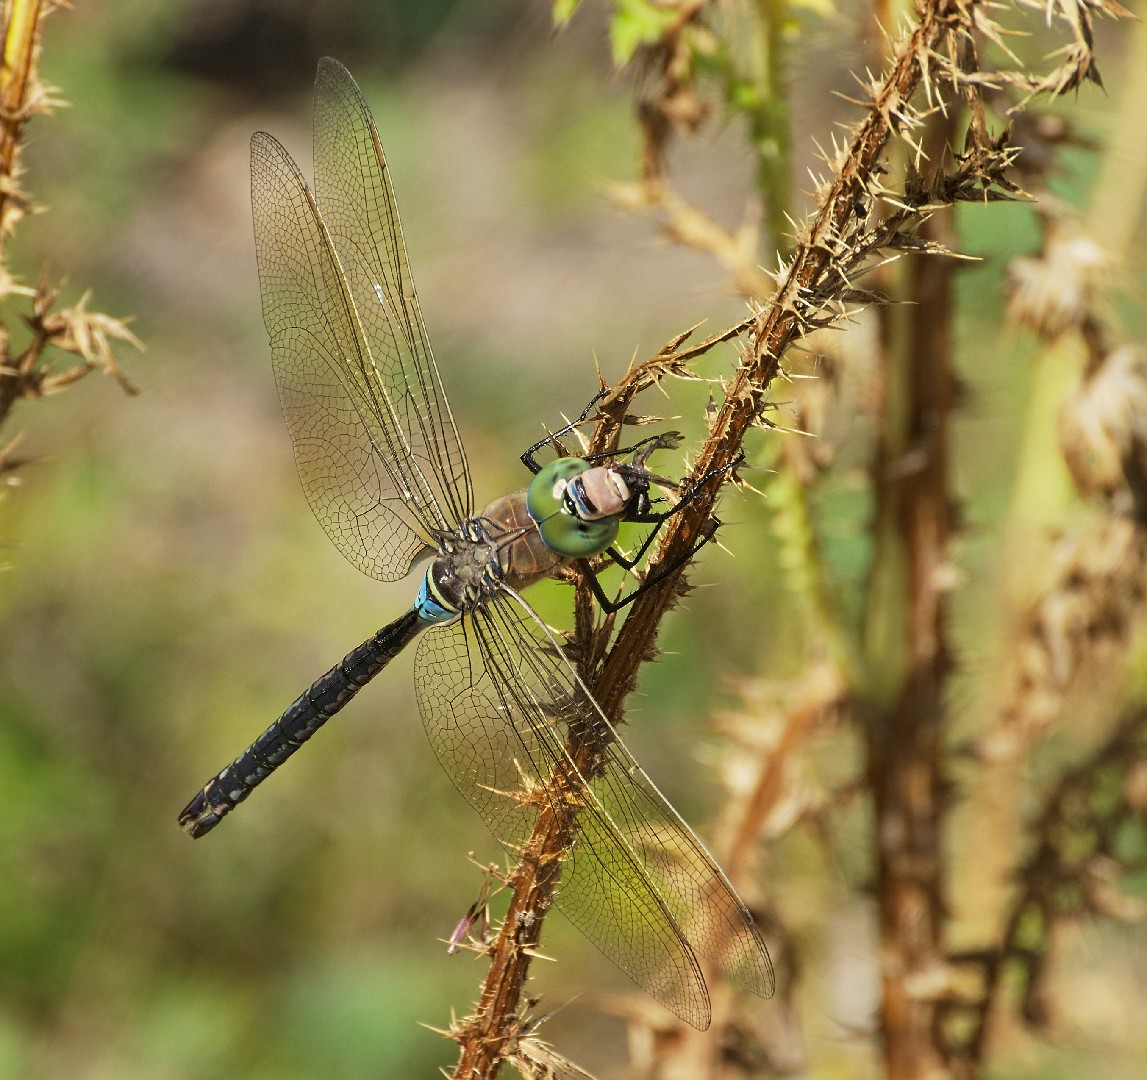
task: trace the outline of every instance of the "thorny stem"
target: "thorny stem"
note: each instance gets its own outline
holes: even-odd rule
[[[45,276],[34,290],[18,284],[4,263],[5,244],[17,225],[30,211],[29,201],[21,187],[20,147],[25,125],[35,114],[47,112],[51,103],[36,73],[43,19],[63,4],[63,0],[5,0],[0,8],[3,20],[0,77],[0,298],[15,295],[30,297],[31,313],[24,318],[32,330],[32,338],[19,354],[12,354],[8,328],[0,323],[0,424],[4,423],[16,402],[61,391],[98,368],[113,377],[129,395],[137,391],[117,368],[111,341],[122,340],[143,348],[124,322],[88,308],[89,293],[68,308],[56,309],[59,292],[49,285]],[[77,357],[70,367],[54,369],[43,360],[49,348]]]
[[[945,619],[945,573],[951,529],[949,446],[953,391],[952,349],[953,263],[947,259],[916,258],[908,267],[912,306],[902,310],[902,332],[892,346],[874,478],[876,544],[866,614],[868,634],[859,710],[864,722],[868,779],[874,798],[877,901],[883,984],[880,1012],[886,1075],[892,1080],[946,1075],[933,1030],[937,1020],[938,978],[943,971],[944,879],[944,692],[950,666]],[[939,168],[955,134],[954,112],[929,118],[924,138],[926,159]],[[929,238],[950,249],[951,211],[939,210],[921,226]]]
[[[919,6],[917,27],[902,43],[818,208],[798,238],[790,265],[767,308],[717,337],[727,339],[749,330],[749,338],[739,367],[714,418],[687,484],[734,463],[745,435],[758,420],[766,397],[787,347],[807,330],[809,315],[846,285],[835,271],[834,258],[850,221],[868,216],[883,154],[922,79],[921,59],[935,51],[948,31],[958,26],[974,0],[932,0]],[[492,962],[476,1016],[454,1033],[463,1046],[454,1080],[489,1080],[512,1052],[521,1028],[521,997],[529,961],[528,946],[518,940],[521,926],[528,924],[530,945],[536,942],[572,833],[543,812],[524,850],[530,856],[511,874],[511,913],[492,948]],[[640,664],[652,654],[660,622],[674,602],[683,567],[677,569],[659,586],[639,595],[590,687],[600,707],[617,725],[623,721],[623,701],[635,685]],[[694,547],[711,515],[718,492],[706,487],[669,522],[648,572],[652,577]],[[625,377],[601,405],[602,420],[590,444],[608,443],[609,431],[621,423],[630,400],[655,377],[640,367]]]
[[[3,5],[2,16],[4,21],[2,65],[0,69],[0,270],[7,239],[24,209],[13,201],[20,198],[17,172],[21,133],[29,115],[27,93],[30,80],[35,68],[40,36],[40,22],[45,12],[42,0],[11,0]],[[14,402],[22,393],[22,374],[0,367],[0,423],[6,417]],[[7,331],[0,326],[0,356],[7,354]]]
[[[759,418],[766,392],[779,371],[780,359],[790,344],[805,332],[811,297],[821,297],[834,286],[833,255],[845,225],[854,214],[867,212],[881,157],[893,131],[893,118],[904,113],[922,78],[919,57],[935,49],[965,5],[953,0],[937,0],[921,7],[919,25],[899,49],[864,122],[860,125],[819,209],[798,238],[790,265],[771,301],[754,322],[747,348],[686,484],[717,469],[728,468],[736,458],[745,435]],[[592,688],[605,714],[619,723],[624,699],[635,683],[638,664],[652,649],[660,622],[676,597],[672,585],[681,577],[678,569],[665,585],[642,594],[635,602]],[[713,509],[717,492],[704,489],[684,510],[671,518],[649,572],[652,576],[695,544]],[[624,379],[616,395],[625,389]]]
[[[765,197],[766,227],[765,244],[767,250],[783,252],[787,249],[786,234],[791,227],[788,216],[791,202],[791,170],[792,159],[788,99],[785,68],[785,25],[788,18],[788,0],[755,0],[758,25],[758,74],[752,89],[757,99],[749,113],[752,140],[757,159],[757,189]]]
[[[511,887],[511,901],[492,952],[492,961],[474,1017],[453,1033],[463,1047],[453,1077],[460,1078],[494,1077],[505,1059],[513,1055],[522,1023],[520,1019],[521,1000],[532,956],[538,944],[545,914],[553,904],[553,894],[561,874],[561,859],[572,843],[574,818],[569,813],[557,814],[555,806],[561,805],[561,793],[542,801],[538,821],[507,884]]]
[[[1033,1026],[1046,1027],[1049,1009],[1046,997],[1047,968],[1059,930],[1066,924],[1089,915],[1113,914],[1117,919],[1127,915],[1117,909],[1133,901],[1119,899],[1115,885],[1122,874],[1141,873],[1147,865],[1142,848],[1125,844],[1131,826],[1141,835],[1147,820],[1144,780],[1147,775],[1147,708],[1130,708],[1090,757],[1064,775],[1048,796],[1032,830],[1032,851],[1016,874],[1018,886],[997,948],[954,958],[980,969],[982,984],[976,999],[961,1006],[953,1002],[953,1013],[963,1013],[971,1025],[965,1037],[954,1051],[959,1077],[977,1077],[985,1055],[995,1010],[1000,1006],[1009,972],[1018,973],[1022,1017]]]
[[[0,69],[0,176],[15,181],[21,131],[29,115],[27,97],[29,82],[35,67],[42,17],[46,13],[44,0],[9,0],[3,13],[5,26],[2,65]],[[11,229],[9,204],[17,187],[11,182],[0,186],[0,255]]]

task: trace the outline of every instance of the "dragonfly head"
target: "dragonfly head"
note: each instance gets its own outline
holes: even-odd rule
[[[620,519],[625,515],[633,495],[618,468],[595,466],[578,457],[563,457],[548,463],[536,474],[527,491],[527,509],[546,545],[558,554],[571,558],[585,558],[604,551],[618,535]]]

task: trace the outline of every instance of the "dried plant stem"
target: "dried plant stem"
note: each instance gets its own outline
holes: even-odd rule
[[[848,288],[836,257],[848,251],[848,238],[862,229],[872,206],[882,157],[895,128],[911,114],[910,102],[922,79],[922,59],[933,55],[949,31],[960,26],[971,4],[954,0],[934,0],[919,6],[916,29],[899,44],[888,74],[874,89],[872,103],[822,196],[820,205],[797,239],[789,266],[768,305],[756,315],[716,338],[725,338],[750,329],[748,344],[695,463],[691,482],[734,464],[747,431],[758,422],[768,388],[777,374],[784,351]],[[454,1080],[483,1080],[496,1074],[500,1062],[512,1056],[521,1028],[521,996],[530,950],[536,943],[570,835],[544,812],[523,851],[528,857],[511,873],[511,913],[492,947],[492,962],[477,1015],[452,1033],[463,1045]],[[661,620],[675,601],[682,567],[677,565],[662,586],[646,591],[637,599],[592,682],[592,691],[606,715],[616,724],[622,721],[624,700],[635,684],[640,663],[652,655]],[[657,554],[648,569],[651,576],[677,562],[694,547],[709,523],[716,496],[715,485],[708,485],[668,522]],[[602,420],[590,446],[616,431],[634,394],[672,367],[662,356],[627,375],[601,406]],[[924,504],[912,523],[922,532],[939,527],[935,508]],[[922,629],[933,624],[927,597],[923,593],[912,614]],[[593,642],[577,643],[580,655],[593,654]],[[523,927],[528,925],[528,943],[520,940]],[[931,693],[930,685],[912,691]]]
[[[943,0],[920,6],[918,27],[901,44],[864,120],[857,130],[818,209],[798,238],[790,264],[769,304],[755,321],[740,367],[730,383],[691,473],[691,482],[735,462],[746,433],[758,421],[767,390],[778,373],[781,357],[791,343],[807,331],[809,315],[843,288],[833,259],[850,227],[857,228],[873,201],[872,191],[885,147],[893,133],[893,118],[909,115],[909,102],[921,82],[920,57],[930,55],[967,5]],[[634,684],[639,663],[651,652],[660,622],[676,597],[669,585],[643,593],[635,602],[592,688],[605,713],[618,722],[625,697]],[[705,489],[669,522],[649,575],[677,560],[695,544],[711,515],[717,491]]]
[[[1016,872],[1017,887],[996,947],[955,958],[979,969],[983,978],[979,994],[962,1009],[971,1023],[957,1053],[959,1077],[979,1076],[992,1032],[992,1019],[1010,989],[1019,991],[1021,1016],[1033,1027],[1046,1028],[1052,1023],[1046,990],[1050,964],[1059,932],[1068,924],[1092,915],[1124,919],[1143,917],[1143,900],[1119,893],[1118,882],[1124,874],[1141,874],[1147,865],[1142,846],[1127,845],[1127,836],[1134,828],[1140,836],[1147,819],[1147,709],[1141,706],[1127,710],[1100,746],[1085,760],[1064,774],[1047,797],[1030,831],[1030,854]],[[1006,983],[1009,972],[1019,975],[1018,983]]]
[[[143,348],[124,322],[88,308],[90,293],[85,293],[75,305],[57,309],[58,293],[43,276],[34,290],[18,283],[5,264],[6,243],[20,221],[31,212],[29,200],[21,185],[20,143],[27,123],[34,115],[48,112],[55,103],[39,77],[37,66],[44,18],[62,4],[53,0],[8,0],[3,6],[3,63],[0,72],[0,299],[15,295],[30,299],[30,310],[24,317],[33,332],[30,342],[17,354],[13,354],[7,326],[0,324],[0,426],[6,421],[17,400],[42,397],[64,389],[96,369],[114,378],[128,394],[136,392],[116,364],[112,343],[116,339]],[[52,351],[74,356],[69,366],[54,370],[47,358]]]
[[[851,686],[834,663],[827,662],[810,666],[805,672],[792,701],[786,703],[781,728],[769,754],[761,754],[754,782],[736,807],[724,830],[724,841],[718,845],[719,860],[732,881],[748,879],[758,844],[779,804],[786,797],[789,780],[786,771],[829,716],[842,714],[851,707]]]
[[[561,874],[561,859],[573,840],[573,815],[558,815],[553,808],[562,796],[555,791],[541,805],[538,822],[508,882],[512,899],[492,950],[492,961],[474,1017],[453,1029],[451,1033],[463,1046],[453,1077],[458,1078],[494,1077],[503,1061],[514,1058],[522,1025],[519,1016],[529,965],[539,941],[545,914],[552,906],[554,892]]]
[[[0,277],[8,277],[3,257],[6,241],[26,211],[19,185],[19,153],[24,126],[32,113],[27,98],[38,55],[42,19],[46,12],[43,0],[10,0],[4,6],[3,61],[0,70]],[[0,424],[4,420],[16,399],[21,395],[21,381],[13,372],[0,365]],[[8,335],[6,328],[0,326],[0,358],[7,354]]]
[[[946,1075],[934,1032],[943,967],[944,879],[944,693],[950,662],[946,638],[945,585],[952,517],[949,490],[950,421],[953,403],[952,339],[953,263],[947,259],[916,258],[907,266],[911,306],[901,310],[903,329],[892,349],[873,481],[876,493],[875,549],[866,614],[867,625],[863,697],[858,707],[864,724],[869,784],[873,794],[877,900],[883,983],[880,1020],[886,1076],[895,1080]],[[954,113],[933,115],[926,124],[924,146],[928,161],[939,168],[955,136]],[[950,210],[939,210],[921,228],[932,241],[951,249]]]
[[[23,126],[31,114],[27,97],[38,54],[42,19],[54,6],[44,0],[10,0],[5,4],[4,19],[3,64],[0,70],[0,174],[11,182],[0,185],[0,255],[16,220],[23,215],[23,208],[13,215],[11,205],[19,189],[14,182],[18,174],[18,154]]]

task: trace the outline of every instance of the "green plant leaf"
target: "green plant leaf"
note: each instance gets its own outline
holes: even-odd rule
[[[626,64],[641,46],[654,43],[673,25],[678,15],[675,9],[663,9],[654,6],[646,0],[617,0],[616,11],[611,23],[610,35],[613,60],[619,66]]]
[[[552,12],[553,21],[559,28],[568,23],[580,5],[581,0],[554,0]]]

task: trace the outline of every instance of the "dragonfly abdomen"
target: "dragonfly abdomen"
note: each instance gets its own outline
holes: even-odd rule
[[[429,622],[416,606],[345,656],[342,661],[318,679],[234,761],[208,782],[180,814],[179,824],[197,839],[215,827],[226,814],[250,795],[254,788],[282,764],[401,652]]]

